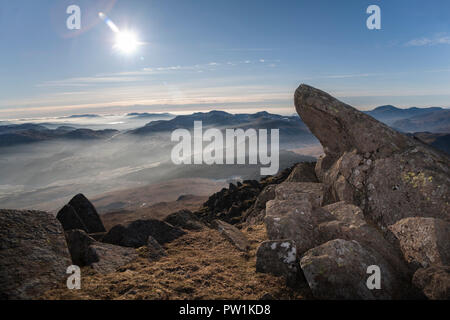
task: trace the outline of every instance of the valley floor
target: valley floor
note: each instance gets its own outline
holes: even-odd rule
[[[251,242],[251,248],[248,253],[240,252],[216,230],[207,228],[194,232],[190,231],[185,235],[166,245],[168,256],[156,262],[150,262],[146,257],[146,246],[138,249],[140,256],[137,260],[121,268],[117,272],[104,275],[96,274],[88,267],[82,268],[82,288],[78,290],[68,290],[65,285],[47,292],[40,298],[45,299],[195,299],[259,299],[264,296],[276,299],[301,299],[310,298],[309,288],[305,287],[294,291],[286,287],[284,278],[256,272],[255,266],[256,260],[256,249],[262,241],[267,240],[265,226],[262,224],[246,228],[242,230]]]

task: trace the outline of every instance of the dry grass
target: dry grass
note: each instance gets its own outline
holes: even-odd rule
[[[197,232],[189,232],[184,236],[165,246],[169,256],[155,262],[149,262],[145,257],[145,247],[137,249],[141,256],[139,259],[123,267],[116,272],[106,275],[95,274],[87,267],[82,270],[82,290],[69,290],[62,287],[49,291],[43,295],[42,299],[258,299],[267,293],[276,299],[301,299],[308,296],[307,289],[296,291],[286,288],[284,279],[267,274],[255,273],[255,254],[258,244],[267,238],[264,225],[259,225],[242,230],[252,243],[251,250],[247,253],[240,252],[236,249],[215,230],[206,228]]]

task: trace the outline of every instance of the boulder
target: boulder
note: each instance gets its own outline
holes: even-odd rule
[[[151,236],[149,236],[148,239],[147,243],[148,255],[148,259],[151,261],[156,261],[165,256],[167,256],[167,253],[161,245]]]
[[[295,242],[298,254],[301,254],[307,250],[315,246],[317,237],[315,229],[316,222],[314,220],[312,211],[312,207],[309,201],[305,200],[269,200],[266,205],[266,216],[264,221],[266,226],[267,233],[269,240],[276,240],[291,239]]]
[[[73,264],[80,266],[91,266],[96,271],[103,274],[114,272],[120,267],[130,262],[138,257],[137,253],[134,249],[103,243],[96,241],[82,230],[71,230],[66,232],[66,238]]]
[[[324,185],[320,183],[294,182],[284,182],[278,185],[277,185],[275,189],[276,199],[281,200],[306,200],[310,202],[314,208],[321,207],[323,203],[324,195]]]
[[[422,268],[418,269],[414,275],[413,280],[413,284],[422,290],[426,297],[430,299],[437,300],[450,300],[450,266],[433,266],[428,268]]]
[[[100,218],[95,208],[89,200],[82,194],[78,194],[70,200],[68,204],[66,205],[58,212],[57,217],[63,226],[64,230],[79,229],[86,231],[88,233],[100,233],[106,231]]]
[[[256,252],[256,272],[269,273],[278,276],[282,276],[286,278],[288,285],[294,285],[298,276],[298,263],[296,246],[294,241],[290,240],[269,240],[261,243]]]
[[[250,249],[250,244],[248,240],[244,234],[238,229],[234,226],[220,220],[214,220],[212,224],[216,227],[219,232],[239,250],[245,252]]]
[[[172,225],[183,229],[190,230],[198,230],[203,229],[204,225],[199,219],[197,215],[188,210],[181,210],[179,211],[171,214],[164,219],[165,222],[167,222]]]
[[[72,263],[65,239],[63,230],[60,224],[53,215],[40,211],[18,210],[0,210],[0,299],[37,299],[47,290],[58,284],[65,283],[67,269]]]
[[[286,182],[308,182],[317,183],[319,182],[315,173],[315,164],[317,163],[311,162],[303,162],[296,165],[295,166],[290,174],[285,181]]]
[[[315,298],[320,299],[391,299],[396,297],[396,291],[398,288],[396,275],[392,271],[390,265],[375,251],[369,250],[356,241],[350,241],[339,239],[334,239],[306,252],[300,261],[300,266],[311,290]],[[367,273],[368,267],[374,265],[379,266],[381,273],[381,289],[369,289],[367,285],[367,280],[371,274]]]
[[[175,239],[185,234],[185,232],[179,228],[172,225],[166,222],[154,219],[150,219],[146,220],[137,220],[124,225],[116,225],[103,237],[102,242],[128,247],[132,247],[137,248],[146,245],[150,235],[159,243],[162,244],[173,241]]]
[[[437,264],[444,265],[450,265],[450,223],[440,219],[416,217],[402,219],[389,228],[398,240],[405,259],[408,262],[426,268],[429,266]]]
[[[391,225],[404,218],[411,217],[436,217],[450,222],[449,193],[450,179],[449,174],[450,162],[449,158],[430,147],[396,131],[324,92],[306,85],[300,85],[294,96],[296,109],[303,121],[322,144],[325,154],[316,164],[316,174],[320,181],[325,184],[325,193],[330,195],[334,201],[346,201],[364,208],[364,215],[368,217],[384,231]]]
[[[398,282],[401,282],[406,289],[410,284],[410,280],[413,274],[414,270],[409,268],[403,259],[400,250],[384,238],[383,234],[373,226],[365,224],[359,226],[336,220],[319,223],[318,230],[318,234],[319,234],[317,242],[321,244],[334,239],[352,240],[356,241],[366,248],[375,251],[392,267],[392,271],[395,272]]]

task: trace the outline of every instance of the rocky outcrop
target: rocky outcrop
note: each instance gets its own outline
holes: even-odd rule
[[[64,283],[66,276],[66,269],[72,264],[61,225],[51,214],[40,211],[0,210],[0,299],[36,299],[45,291],[58,284]]]
[[[164,221],[172,225],[183,229],[190,230],[198,230],[203,229],[204,225],[200,220],[197,215],[188,210],[181,210],[171,214],[164,219]]]
[[[61,209],[57,214],[57,218],[61,223],[65,231],[69,230],[76,229],[83,230],[88,233],[100,233],[106,231],[101,220],[99,215],[97,211],[90,201],[82,194],[78,194],[70,200],[70,202]]]
[[[66,232],[66,238],[73,264],[80,266],[91,266],[96,271],[103,274],[114,272],[120,267],[130,262],[138,257],[138,255],[134,249],[103,243],[96,241],[82,230],[71,230]]]
[[[422,268],[416,271],[413,278],[413,284],[420,288],[423,292],[429,299],[438,300],[450,300],[450,266],[433,266],[428,268]]]
[[[132,247],[136,248],[147,245],[148,237],[152,236],[158,243],[163,244],[172,241],[186,233],[179,228],[173,226],[166,222],[154,219],[149,219],[147,220],[137,220],[124,225],[116,225],[103,237],[102,242],[108,243],[126,247]]]
[[[205,223],[210,224],[213,220],[218,219],[231,224],[239,224],[244,222],[250,224],[260,222],[264,217],[260,215],[261,211],[260,208],[265,204],[256,204],[257,199],[263,190],[268,190],[268,186],[279,184],[288,178],[295,166],[283,170],[275,176],[269,176],[262,179],[259,182],[255,180],[245,180],[236,184],[230,183],[229,188],[224,188],[220,191],[214,194],[204,203],[202,208],[196,213]],[[271,190],[268,194],[270,196]]]
[[[235,224],[240,222],[243,213],[252,206],[258,194],[259,194],[263,187],[257,180],[247,180],[242,183],[235,185],[231,183],[228,189],[224,188],[220,191],[212,195],[204,204],[202,210],[199,211],[199,214],[203,220],[209,223],[216,219],[219,219],[232,224]]]
[[[426,268],[432,265],[450,265],[450,223],[440,219],[430,218],[415,217],[411,218],[406,218],[399,221],[395,224],[389,227],[398,240],[405,259],[409,263]]]
[[[256,272],[269,273],[277,276],[281,276],[285,277],[288,285],[296,285],[298,274],[298,262],[296,246],[294,241],[290,240],[271,240],[262,242],[260,246],[258,247],[256,255]]]
[[[449,159],[437,151],[390,128],[367,115],[336,99],[324,92],[306,85],[301,85],[295,92],[295,106],[302,119],[312,132],[319,140],[324,148],[325,156],[319,160],[316,166],[316,173],[319,180],[325,184],[327,191],[335,202],[344,200],[353,203],[363,208],[364,214],[384,230],[390,225],[404,218],[413,216],[438,218],[450,221],[449,194],[448,188],[450,184],[449,171]]]
[[[266,204],[269,200],[273,200],[275,197],[275,189],[277,185],[272,184],[265,187],[261,192],[256,199],[255,203],[243,214],[243,219],[246,223],[251,225],[259,223],[263,221],[265,216],[266,212],[265,213]]]
[[[239,250],[245,252],[249,250],[250,244],[248,240],[244,234],[238,229],[234,226],[220,220],[216,220],[212,223],[219,232]]]
[[[370,250],[364,247],[356,241],[349,241],[340,239],[336,239],[325,243],[317,247],[310,250],[301,258],[300,265],[314,296],[319,299],[362,299],[366,300],[377,299],[390,299],[395,298],[398,287],[397,278],[391,267],[376,251]],[[374,265],[380,268],[382,280],[380,289],[371,289],[367,286],[368,272],[368,267]]]

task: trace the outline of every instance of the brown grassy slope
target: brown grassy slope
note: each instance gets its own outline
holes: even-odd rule
[[[125,211],[127,210],[106,213],[101,215],[101,219],[107,231],[117,224],[125,224],[132,221],[140,219],[158,219],[162,220],[170,214],[183,209],[194,211],[199,210],[202,206],[202,204],[208,200],[208,196],[198,196],[190,195],[180,200],[168,202],[162,202],[154,204],[148,207],[142,208],[132,211]]]
[[[88,266],[82,269],[82,290],[69,290],[62,286],[47,292],[43,295],[42,299],[258,299],[266,293],[277,299],[300,299],[310,297],[308,289],[302,288],[296,291],[286,288],[284,279],[267,274],[255,273],[255,255],[258,244],[267,238],[264,225],[259,225],[248,228],[243,231],[252,243],[250,253],[242,253],[236,249],[215,230],[207,228],[197,232],[189,232],[184,236],[164,246],[169,255],[156,262],[149,262],[145,257],[146,252],[145,247],[137,249],[141,256],[139,259],[123,267],[116,272],[106,275],[93,274]]]
[[[180,195],[187,195],[208,196],[224,187],[229,185],[224,181],[217,181],[209,179],[197,178],[180,178],[140,187],[110,192],[95,196],[89,198],[100,214],[109,212],[122,210],[133,211],[161,202],[167,202],[176,201]]]

